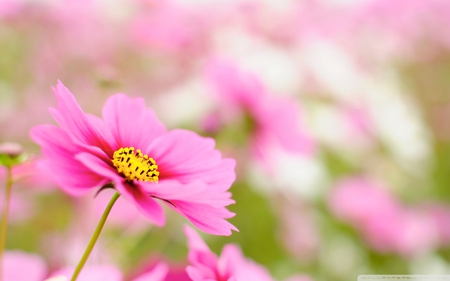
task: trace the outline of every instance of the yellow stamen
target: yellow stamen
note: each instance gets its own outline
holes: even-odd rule
[[[139,149],[135,151],[134,147],[126,147],[118,149],[114,152],[112,162],[116,168],[118,172],[124,176],[128,181],[136,180],[148,182],[158,182],[159,171],[157,166],[155,160],[147,155],[142,154],[141,150]]]

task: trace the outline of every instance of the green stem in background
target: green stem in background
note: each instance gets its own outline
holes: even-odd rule
[[[93,235],[92,236],[90,241],[84,253],[75,270],[71,279],[71,281],[75,281],[77,278],[88,258],[91,252],[94,247],[97,240],[102,230],[108,216],[114,204],[118,198],[119,198],[120,194],[116,192],[111,199],[102,216]]]
[[[0,229],[0,281],[3,280],[3,264],[4,248],[5,250],[7,232],[8,220],[10,205],[11,189],[13,181],[12,176],[12,170],[11,166],[7,166],[7,177],[5,197],[5,206],[3,212]]]

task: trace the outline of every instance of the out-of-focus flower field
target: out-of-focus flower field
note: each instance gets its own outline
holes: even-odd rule
[[[450,30],[450,0],[372,0],[239,0],[233,1],[167,0],[68,0],[40,1],[0,0],[0,142],[16,143],[23,147],[22,163],[12,168],[13,181],[3,267],[5,271],[20,271],[25,277],[3,281],[43,280],[76,266],[113,192],[109,189],[95,190],[79,198],[64,191],[57,170],[44,169],[41,148],[30,136],[30,129],[41,124],[57,124],[48,109],[59,107],[52,89],[61,81],[71,91],[85,112],[98,116],[110,96],[121,92],[133,98],[141,97],[168,129],[182,128],[214,140],[223,157],[236,159],[236,179],[229,190],[235,203],[227,207],[235,216],[228,221],[240,231],[227,236],[214,236],[186,227],[188,220],[174,211],[169,204],[164,208],[167,222],[162,228],[147,220],[124,196],[119,198],[87,263],[87,269],[102,266],[110,268],[98,280],[190,280],[184,269],[193,261],[193,252],[213,259],[201,240],[217,255],[241,264],[264,271],[263,277],[236,277],[235,281],[272,280],[356,281],[359,274],[450,274]],[[5,211],[7,168],[0,168],[0,208]],[[118,103],[118,108],[133,124],[133,110]],[[142,276],[159,271],[168,273],[166,277]],[[139,123],[140,131],[152,130],[152,124]],[[186,144],[184,150],[197,149]]]

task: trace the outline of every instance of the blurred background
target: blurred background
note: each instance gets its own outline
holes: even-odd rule
[[[0,142],[17,142],[24,147],[30,160],[16,169],[7,248],[38,254],[44,259],[49,271],[77,263],[111,194],[106,191],[95,197],[74,198],[65,194],[45,175],[36,171],[35,160],[39,158],[39,147],[29,138],[29,129],[38,124],[54,123],[47,109],[57,104],[51,88],[60,79],[73,93],[84,111],[99,115],[108,96],[119,92],[142,97],[168,128],[185,128],[215,139],[223,155],[237,159],[237,180],[230,190],[237,203],[228,208],[238,215],[230,221],[241,231],[229,237],[201,235],[217,255],[226,243],[238,243],[246,256],[266,267],[278,281],[296,274],[305,274],[316,280],[356,280],[358,274],[450,274],[450,30],[450,2],[446,0],[413,1],[409,0],[250,0],[228,1],[174,0],[82,0],[40,1],[0,0]],[[119,200],[89,263],[107,263],[116,265],[128,276],[134,276],[158,260],[164,260],[182,270],[186,264],[187,248],[182,226],[187,221],[167,209],[168,223],[164,228],[153,227],[131,206]],[[0,171],[1,187],[6,179],[4,171]]]

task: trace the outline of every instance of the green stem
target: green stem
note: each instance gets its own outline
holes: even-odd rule
[[[0,232],[0,281],[3,280],[3,258],[6,241],[7,230],[8,222],[9,211],[10,207],[11,189],[13,181],[12,176],[12,170],[10,166],[7,166],[7,180],[6,184],[5,203],[5,207],[3,211],[3,216],[2,216]]]
[[[100,234],[108,216],[114,204],[118,198],[119,198],[120,194],[116,192],[111,199],[103,214],[91,239],[84,253],[75,270],[71,279],[71,281],[75,281],[77,278],[88,258]]]

